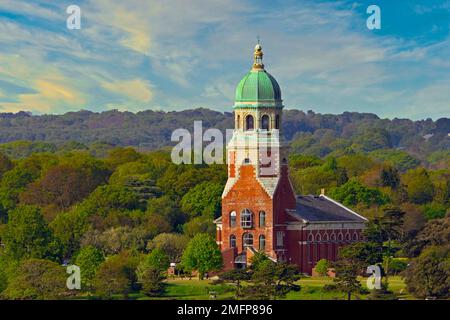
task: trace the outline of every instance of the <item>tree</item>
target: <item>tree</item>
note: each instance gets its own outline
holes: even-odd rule
[[[114,168],[122,164],[130,162],[134,162],[138,160],[143,156],[139,153],[133,148],[129,147],[124,148],[118,147],[120,148],[115,148],[111,150],[109,150],[107,159],[106,160],[110,165],[110,166]]]
[[[315,271],[320,275],[323,276],[327,276],[330,265],[329,261],[325,259],[322,259],[318,261],[315,267]]]
[[[14,209],[18,202],[19,194],[25,189],[26,185],[38,178],[42,169],[41,159],[37,159],[33,157],[20,162],[12,169],[3,174],[0,184],[0,202],[5,209],[10,210]],[[49,164],[53,162],[47,159]]]
[[[219,275],[219,281],[216,283],[228,282],[226,283],[231,283],[235,286],[236,290],[236,298],[238,298],[242,296],[242,282],[245,281],[249,281],[251,278],[251,274],[252,273],[247,270],[243,269],[233,269],[231,270],[223,273]]]
[[[416,257],[421,253],[423,249],[429,246],[443,246],[447,245],[450,241],[450,214],[441,219],[435,219],[428,221],[422,230],[420,230],[416,237],[409,239],[405,244],[405,248],[407,252],[409,257]]]
[[[166,272],[169,266],[170,262],[169,258],[165,252],[160,249],[154,249],[150,254],[145,257],[144,262],[145,264],[154,268],[160,271],[161,272]]]
[[[92,173],[93,169],[75,167],[71,165],[59,165],[49,169],[42,178],[28,185],[26,190],[19,196],[21,202],[27,204],[34,204],[44,206],[52,204],[56,205],[61,210],[67,209],[75,203],[80,201],[90,194],[100,183],[105,183],[108,173],[106,170],[99,172]]]
[[[142,291],[145,295],[150,296],[159,296],[164,290],[164,281],[166,277],[163,275],[159,269],[153,266],[146,264],[140,264],[136,270],[138,282],[141,286]]]
[[[63,253],[63,257],[70,257],[79,249],[80,241],[82,237],[89,229],[89,225],[87,213],[79,207],[75,206],[71,211],[67,212],[61,213],[50,223],[50,227],[58,240],[62,245]]]
[[[181,209],[191,217],[195,217],[201,215],[205,215],[212,217],[216,217],[220,214],[221,206],[221,197],[223,190],[223,185],[217,183],[207,182],[203,182],[188,191],[183,197],[180,202]]]
[[[111,210],[118,209],[131,210],[139,208],[139,200],[136,194],[129,188],[117,185],[103,185],[95,189],[80,205],[80,210],[85,211],[89,216],[96,215],[105,217]]]
[[[151,251],[155,249],[161,250],[167,254],[171,262],[179,262],[184,251],[189,241],[189,237],[180,234],[172,233],[161,233],[147,243],[147,250]]]
[[[381,149],[371,152],[369,155],[374,158],[381,161],[386,162],[392,167],[399,170],[399,171],[404,172],[410,169],[416,168],[420,163],[420,161],[409,154],[408,152],[400,150],[390,149]]]
[[[5,247],[5,254],[14,260],[18,260],[26,258],[45,258],[53,260],[57,260],[60,258],[61,250],[60,244],[55,237],[44,220],[38,207],[21,205],[9,213],[9,220],[2,232],[1,237],[3,243]]]
[[[143,226],[147,232],[148,236],[149,239],[153,238],[159,234],[164,233],[170,232],[172,231],[172,227],[168,221],[162,216],[158,214],[146,214],[146,215],[143,222]]]
[[[214,236],[215,234],[215,226],[211,217],[205,216],[199,216],[201,217],[196,217],[190,220],[190,221],[183,225],[183,231],[185,235],[189,237],[193,237],[197,234],[202,233],[206,233],[210,235],[210,236]]]
[[[117,254],[125,250],[134,250],[141,251],[145,248],[145,244],[149,237],[148,232],[141,226],[139,226],[132,228],[128,226],[119,226],[110,228],[102,232],[92,229],[84,234],[80,242],[81,246],[91,245],[101,249],[107,254]]]
[[[220,251],[214,239],[210,235],[202,233],[199,233],[189,242],[183,254],[182,259],[182,263],[185,268],[190,271],[196,270],[199,274],[200,279],[204,279],[203,278],[206,272],[218,270],[222,267],[222,256]]]
[[[443,204],[441,204],[436,202],[432,202],[423,206],[424,212],[425,217],[429,220],[434,219],[443,218],[446,214],[447,211],[449,207]]]
[[[102,263],[93,280],[93,282],[96,292],[100,297],[109,298],[114,294],[120,294],[125,298],[127,298],[129,293],[133,291],[136,287],[137,280],[135,271],[138,265],[139,257],[133,255],[129,252],[125,251],[117,255],[111,256]]]
[[[292,177],[294,186],[296,190],[300,193],[305,194],[318,194],[321,188],[329,188],[334,187],[337,185],[335,172],[329,170],[325,170],[323,167],[315,166],[313,167],[309,167],[292,173]]]
[[[81,249],[76,256],[75,264],[80,267],[81,276],[81,280],[83,287],[91,288],[92,284],[92,281],[101,264],[105,261],[104,256],[100,250],[92,246],[86,246]]]
[[[361,271],[360,266],[354,259],[352,251],[346,247],[341,249],[339,254],[339,258],[334,264],[334,268],[336,273],[336,277],[333,280],[336,286],[337,290],[347,293],[347,300],[351,300],[351,295],[354,293],[359,293],[361,290],[361,285],[357,278],[359,272]]]
[[[251,277],[251,281],[252,285],[244,287],[242,291],[245,298],[250,299],[273,299],[285,297],[287,293],[293,290],[297,291],[301,288],[294,283],[301,278],[300,277],[296,265],[291,265],[284,263],[276,263],[269,259],[267,259],[259,262]]]
[[[431,297],[440,298],[446,298],[450,297],[450,246],[443,247],[431,246],[423,251],[418,258],[412,260],[409,267],[405,270],[404,275],[405,282],[409,291],[415,296],[421,298]]]
[[[154,249],[151,253],[144,258],[139,265],[136,272],[138,281],[142,288],[143,293],[149,296],[154,296],[159,295],[163,291],[164,287],[163,281],[166,277],[165,275],[170,262],[168,257],[166,253],[160,249]]]
[[[347,206],[355,206],[358,204],[363,204],[367,206],[376,205],[381,205],[385,204],[389,202],[389,198],[384,194],[377,189],[373,188],[366,187],[356,180],[352,179],[343,185],[335,188],[331,190],[330,195],[333,198]]]
[[[9,159],[9,157],[4,154],[1,151],[0,154],[0,180],[4,173],[12,169],[14,166],[13,162]]]
[[[410,170],[402,176],[402,181],[406,186],[408,196],[411,202],[418,204],[424,204],[428,202],[432,201],[434,193],[434,187],[432,182],[427,171],[423,168],[418,168]]]
[[[184,223],[186,219],[185,214],[182,213],[175,200],[169,196],[166,195],[159,198],[155,198],[151,199],[147,202],[147,209],[146,213],[150,215],[157,215],[162,217],[169,223],[171,227],[175,228],[178,225]]]
[[[383,167],[380,176],[382,186],[387,186],[393,189],[397,189],[399,187],[400,183],[400,177],[397,169],[394,168],[390,166],[385,166],[387,167]]]
[[[7,299],[23,300],[25,299],[34,300],[61,299],[66,290],[66,280],[67,276],[63,267],[56,263],[51,261],[38,259],[29,259],[23,261],[17,271],[15,276],[10,280],[8,286],[2,295]]]

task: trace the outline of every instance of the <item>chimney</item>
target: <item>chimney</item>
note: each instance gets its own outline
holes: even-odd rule
[[[323,188],[321,188],[321,191],[320,196],[325,196],[325,189]]]

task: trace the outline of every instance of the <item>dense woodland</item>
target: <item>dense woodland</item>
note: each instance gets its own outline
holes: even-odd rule
[[[176,112],[146,111],[135,113],[114,110],[98,113],[87,111],[71,112],[61,115],[48,115],[34,116],[24,112],[14,113],[0,113],[0,143],[22,140],[53,143],[52,145],[42,144],[35,145],[33,149],[13,149],[19,154],[12,154],[8,147],[3,147],[3,152],[12,157],[28,156],[27,151],[55,151],[54,143],[59,147],[73,148],[73,141],[89,145],[100,143],[116,146],[133,146],[145,150],[152,150],[171,145],[170,139],[173,131],[178,128],[192,129],[195,120],[202,120],[204,129],[211,127],[221,129],[233,128],[233,114],[229,112],[222,113],[206,109],[195,109]],[[435,121],[430,120],[413,121],[406,119],[380,119],[376,114],[348,112],[337,115],[315,113],[311,111],[305,112],[298,110],[284,110],[283,133],[288,141],[292,141],[294,152],[322,157],[332,154],[339,155],[350,150],[366,153],[382,149],[404,150],[427,165],[434,165],[447,158],[450,147],[450,118],[442,118]],[[378,155],[378,157],[385,157],[384,153]]]
[[[220,198],[227,176],[225,165],[176,165],[172,163],[168,149],[142,150],[167,146],[172,128],[191,127],[194,119],[203,119],[209,126],[230,127],[231,115],[205,110],[196,110],[177,113],[144,112],[136,114],[113,111],[97,114],[85,111],[56,116],[1,115],[0,120],[0,136],[2,141],[30,139],[0,144],[0,297],[11,299],[33,299],[60,298],[70,294],[65,289],[66,273],[61,264],[78,264],[82,269],[83,294],[89,293],[101,297],[139,292],[153,297],[163,290],[162,282],[169,262],[178,262],[180,270],[204,273],[218,269],[221,263],[220,254],[215,246],[213,218],[220,216]],[[288,111],[285,116],[285,135],[291,141],[290,172],[294,187],[299,194],[316,194],[324,187],[328,195],[369,218],[368,243],[345,256],[337,269],[357,258],[359,262],[390,264],[384,269],[387,274],[402,272],[411,293],[418,297],[448,297],[449,284],[450,190],[450,155],[449,118],[436,121],[382,120],[373,115],[349,113],[336,116]],[[223,281],[234,281],[244,274],[225,277]],[[112,274],[117,281],[111,283]]]

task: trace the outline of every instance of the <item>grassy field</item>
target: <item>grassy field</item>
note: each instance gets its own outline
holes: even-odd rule
[[[210,299],[209,292],[213,291],[217,293],[217,299],[229,299],[233,298],[233,293],[228,286],[222,285],[212,285],[210,280],[186,279],[169,279],[167,282],[167,287],[163,296],[157,299],[197,300],[206,300]],[[337,300],[346,299],[346,294],[339,292],[328,292],[323,290],[324,285],[333,283],[332,278],[322,277],[310,277],[301,279],[298,283],[301,287],[300,292],[290,292],[285,299],[296,300]],[[412,299],[412,297],[406,293],[405,284],[399,276],[389,277],[389,288],[401,299]],[[366,287],[366,278],[360,278],[363,287]],[[131,298],[144,299],[149,299],[148,297],[140,296],[129,297]],[[361,295],[356,299],[367,299],[367,295]]]

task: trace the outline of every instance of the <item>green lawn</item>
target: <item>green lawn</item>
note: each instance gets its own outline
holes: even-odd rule
[[[168,279],[166,291],[163,297],[157,299],[199,300],[209,300],[209,291],[215,291],[217,294],[217,299],[229,299],[233,297],[233,293],[228,286],[222,286],[212,285],[210,280],[186,279]],[[285,299],[296,300],[325,300],[346,299],[346,294],[338,292],[327,292],[322,289],[324,285],[333,283],[332,278],[322,277],[310,277],[301,279],[298,283],[301,287],[300,292],[290,292]],[[402,299],[412,299],[412,297],[406,293],[405,285],[402,279],[397,276],[389,277],[390,288]],[[366,278],[360,278],[363,287],[366,287]],[[366,296],[362,295],[358,299],[366,299]],[[148,299],[150,298],[141,296],[140,299]]]

